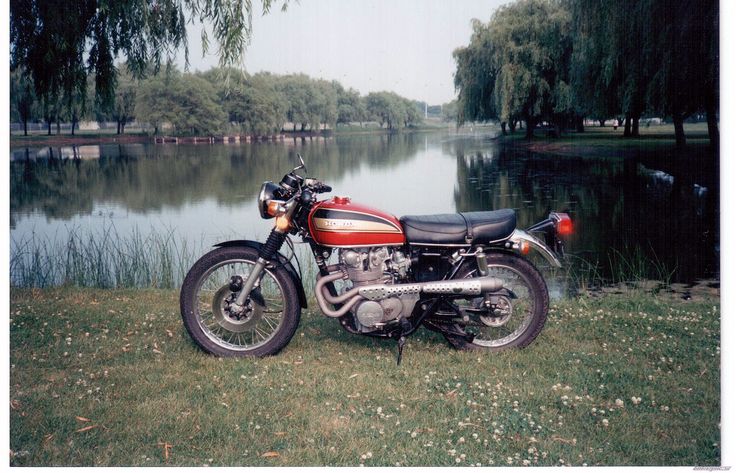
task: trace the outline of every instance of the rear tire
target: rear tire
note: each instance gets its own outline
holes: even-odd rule
[[[301,308],[294,282],[283,267],[268,265],[263,271],[258,286],[251,291],[246,315],[234,315],[229,310],[229,304],[236,296],[229,288],[231,275],[241,275],[245,280],[259,256],[258,251],[248,247],[222,247],[211,251],[200,258],[191,268],[184,280],[180,295],[180,306],[183,323],[187,331],[197,345],[208,353],[223,357],[269,356],[277,353],[288,344],[299,324]]]
[[[522,348],[533,342],[540,333],[546,321],[549,305],[549,297],[547,287],[543,277],[537,268],[524,258],[508,253],[492,252],[486,255],[490,275],[505,280],[504,289],[508,289],[515,297],[500,298],[499,305],[507,305],[507,315],[500,317],[479,316],[473,313],[470,323],[462,325],[457,323],[454,330],[476,335],[472,342],[458,335],[444,334],[445,338],[456,348],[462,350],[479,350],[495,352],[513,348]],[[470,260],[466,267],[461,269],[456,279],[478,277],[476,263]],[[495,339],[491,332],[506,327],[509,333],[504,337]],[[468,307],[474,308],[482,302],[482,298],[464,300]],[[512,321],[519,326],[510,325]]]

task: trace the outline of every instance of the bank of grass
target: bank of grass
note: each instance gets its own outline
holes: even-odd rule
[[[502,141],[508,145],[526,148],[533,151],[560,155],[606,157],[624,157],[655,152],[674,151],[675,145],[674,127],[670,124],[660,124],[647,126],[643,123],[640,128],[640,136],[632,138],[623,138],[623,126],[615,129],[611,126],[600,127],[596,126],[586,126],[584,133],[564,133],[558,138],[549,137],[546,130],[535,130],[535,140],[527,141],[522,130],[504,137]],[[694,152],[708,152],[710,148],[707,126],[703,123],[684,124],[687,145],[687,149],[680,151],[681,154],[692,157]]]
[[[280,355],[264,359],[218,359],[204,354],[191,343],[179,320],[176,290],[11,289],[10,312],[10,437],[11,465],[138,466],[181,465],[243,466],[342,465],[390,466],[545,465],[718,465],[720,461],[719,302],[717,298],[682,299],[638,292],[554,302],[546,327],[536,342],[526,349],[497,354],[459,352],[449,349],[441,337],[423,330],[409,340],[401,367],[395,364],[395,343],[348,335],[312,309],[304,313],[295,338]]]

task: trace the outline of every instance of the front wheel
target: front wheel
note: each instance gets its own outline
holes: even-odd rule
[[[454,326],[453,334],[444,334],[449,342],[458,349],[500,351],[509,348],[520,348],[529,345],[540,333],[545,323],[549,305],[549,298],[546,284],[540,272],[528,260],[512,254],[491,252],[486,254],[488,266],[488,275],[505,281],[502,290],[478,297],[456,300],[454,304],[455,314],[457,322]],[[465,278],[478,277],[477,267],[469,261],[466,267],[461,269],[456,278]],[[458,331],[466,333],[465,337],[456,335]]]
[[[245,281],[255,266],[259,256],[257,250],[247,247],[222,247],[207,253],[193,265],[183,282],[180,297],[181,314],[185,328],[197,345],[210,354],[226,357],[265,356],[276,354],[290,341],[298,325],[301,311],[295,286],[285,269],[268,265],[263,271],[242,309],[231,305],[237,295],[233,290],[238,280]]]

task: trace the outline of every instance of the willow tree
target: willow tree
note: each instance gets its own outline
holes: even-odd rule
[[[218,102],[216,91],[206,79],[195,74],[182,74],[174,70],[167,74],[149,78],[143,81],[137,91],[135,113],[137,118],[154,126],[154,134],[158,133],[164,126],[172,126],[177,134],[207,135],[216,133],[222,130],[227,119],[227,115]]]
[[[696,2],[684,0],[674,0],[666,3],[653,1],[651,6],[654,25],[652,41],[657,45],[658,56],[655,64],[656,71],[648,85],[648,101],[653,110],[671,116],[675,130],[676,146],[681,147],[685,145],[684,120],[691,115],[705,111],[711,144],[717,146],[719,141],[718,122],[717,118],[718,108],[719,71],[718,4],[717,0],[700,0]]]
[[[96,101],[109,104],[113,102],[116,73],[114,62],[117,58],[125,60],[132,73],[139,78],[151,67],[156,72],[162,63],[171,63],[179,50],[183,48],[188,65],[187,23],[197,22],[211,24],[211,33],[203,29],[202,41],[204,52],[209,50],[210,36],[214,37],[220,57],[220,64],[224,66],[238,63],[251,37],[252,0],[167,0],[149,1],[87,0],[69,1],[47,0],[10,0],[10,47],[11,69],[21,66],[30,74],[39,96],[46,94],[56,97],[62,94],[68,99],[75,94],[84,94],[88,74],[94,77]],[[261,0],[264,12],[268,12],[275,0]]]
[[[497,119],[504,123],[520,118],[527,122],[526,137],[531,140],[535,125],[544,119],[560,125],[564,117],[569,116],[574,107],[568,78],[571,49],[570,28],[570,16],[559,0],[521,0],[499,8],[486,26],[476,21],[469,46],[456,50],[454,54],[457,65],[455,84],[459,94],[459,113],[462,122],[466,119],[482,120]]]

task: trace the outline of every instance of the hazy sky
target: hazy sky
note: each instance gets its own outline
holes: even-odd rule
[[[252,42],[246,53],[244,65],[248,72],[268,71],[280,74],[302,72],[316,78],[336,79],[346,87],[352,87],[364,94],[373,91],[389,90],[409,98],[436,104],[447,102],[454,98],[453,75],[455,68],[452,52],[456,47],[468,44],[471,32],[470,20],[475,17],[487,23],[494,10],[507,0],[302,0],[290,3],[286,12],[281,12],[277,6],[266,16],[260,16],[260,2],[255,0]],[[217,55],[211,54],[202,58],[199,28],[191,28],[189,34],[191,70],[205,70],[217,64]]]

